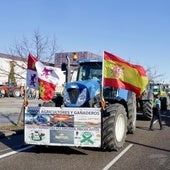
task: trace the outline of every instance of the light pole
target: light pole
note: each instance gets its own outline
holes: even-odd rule
[[[71,80],[71,74],[70,63],[70,59],[67,55],[66,57],[67,61],[66,72],[66,83],[69,83]]]

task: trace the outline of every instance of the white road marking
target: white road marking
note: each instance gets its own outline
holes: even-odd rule
[[[0,150],[0,154],[2,152],[4,152],[8,151],[12,149],[13,150],[17,148],[24,146],[22,145],[15,145],[15,146],[11,148],[7,148],[2,150]]]
[[[133,145],[134,144],[131,144],[129,145],[118,155],[110,162],[103,168],[103,170],[107,170],[112,166],[125,154]]]
[[[17,153],[21,152],[25,150],[27,150],[34,147],[34,146],[31,145],[20,149],[18,149],[18,150],[6,153],[7,154],[0,155],[0,159],[10,156]]]
[[[126,153],[133,145],[134,144],[131,144],[129,145],[118,155],[110,162],[103,168],[103,170],[107,170],[112,166]],[[31,145],[17,150],[15,151],[10,152],[2,155],[0,155],[0,159],[7,157],[12,155],[23,151],[26,150],[30,149],[34,147],[35,146]]]

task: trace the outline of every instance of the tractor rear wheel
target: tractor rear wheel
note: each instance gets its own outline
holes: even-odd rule
[[[166,111],[168,106],[168,98],[166,97],[160,97],[161,103],[161,110],[162,110]]]
[[[13,97],[20,97],[21,95],[21,90],[19,89],[14,89],[13,92]]]
[[[128,128],[127,126],[128,130],[128,133],[133,134],[134,134],[134,133],[136,129],[136,117],[137,113],[136,110],[137,112],[136,105],[136,97],[135,93],[129,92],[128,97],[129,98],[127,103],[128,107]]]
[[[127,118],[125,108],[120,104],[113,104],[109,106],[106,109],[102,119],[103,123],[102,130],[102,146],[103,150],[112,151],[112,150],[116,150],[116,151],[121,148],[122,148],[125,142],[126,135],[127,131]]]
[[[144,118],[151,119],[152,117],[153,111],[152,113],[152,108],[153,106],[152,101],[148,100],[150,101],[145,101],[143,105],[143,114]]]

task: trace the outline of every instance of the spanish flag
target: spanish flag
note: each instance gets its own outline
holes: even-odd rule
[[[109,52],[104,51],[104,75],[103,86],[110,86],[116,88],[120,88],[132,91],[136,93],[136,95],[137,99],[141,95],[145,88],[148,83],[148,80],[145,69],[142,66],[138,65],[134,65],[120,58],[113,54],[107,53]]]

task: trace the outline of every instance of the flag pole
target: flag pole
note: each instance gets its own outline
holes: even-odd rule
[[[25,107],[28,105],[28,100],[27,95],[28,97],[27,92],[27,88],[25,84],[24,86],[24,90],[23,88],[24,94],[24,98],[22,106],[20,112],[17,123],[17,125],[19,125],[21,121],[21,117],[24,116]]]
[[[101,87],[102,85],[101,89],[102,87],[101,93],[103,97],[103,91],[104,77],[104,53],[103,51],[102,60],[102,83]]]
[[[101,106],[104,111],[106,104],[104,98],[103,92],[104,84],[104,52],[103,50],[102,63],[102,77],[101,90]]]
[[[23,102],[20,113],[18,118],[17,125],[19,125],[21,121],[21,116],[24,116],[25,106],[28,105],[27,96],[27,80],[25,85],[24,83],[23,89],[24,97]],[[28,67],[28,62],[30,61],[27,61],[27,67]],[[30,52],[29,55],[27,56],[30,56]],[[28,71],[27,74],[28,76]],[[28,68],[27,68],[27,69],[28,69]]]

